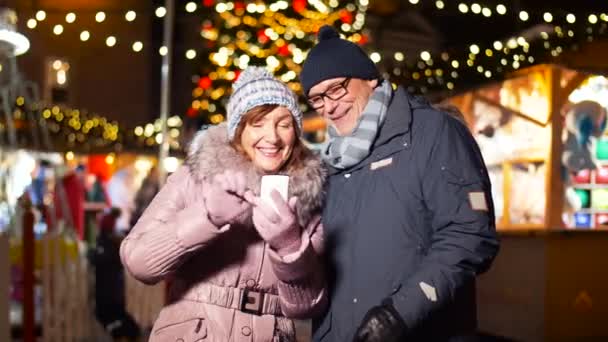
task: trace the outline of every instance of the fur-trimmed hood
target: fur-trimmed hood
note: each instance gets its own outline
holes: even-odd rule
[[[190,144],[186,164],[193,179],[198,183],[208,182],[217,174],[229,169],[244,172],[246,176],[248,186],[255,194],[259,196],[262,172],[255,168],[251,160],[234,149],[230,144],[227,133],[227,128],[224,123],[198,132]],[[300,224],[305,225],[315,213],[319,213],[323,204],[323,187],[327,173],[319,157],[311,153],[304,161],[303,167],[289,173],[281,173],[290,176],[289,187],[289,196],[298,196],[298,213]]]

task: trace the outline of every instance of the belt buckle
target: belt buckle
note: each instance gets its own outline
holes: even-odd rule
[[[251,291],[247,289],[243,289],[240,306],[240,311],[251,314],[260,315],[262,314],[264,294],[260,292]]]

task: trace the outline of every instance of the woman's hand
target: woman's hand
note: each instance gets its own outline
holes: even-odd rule
[[[254,196],[249,192],[244,196],[253,206],[253,219],[254,225],[260,236],[281,256],[285,256],[298,250],[301,243],[301,228],[297,220],[297,210],[296,212],[297,197],[290,198],[288,202],[284,201],[279,192],[274,189],[271,193],[271,200],[275,203],[276,210],[266,203],[260,197]]]
[[[244,173],[231,170],[227,170],[222,173],[217,174],[209,184],[207,191],[204,192],[204,198],[209,218],[215,226],[220,227],[226,224],[234,223],[236,219],[252,206],[244,199],[245,193],[248,192]]]

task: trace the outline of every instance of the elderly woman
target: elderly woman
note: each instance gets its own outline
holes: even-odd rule
[[[186,163],[171,176],[123,242],[121,248],[121,258],[128,271],[139,280],[149,285],[170,278],[168,304],[161,312],[151,332],[150,341],[295,341],[294,318],[309,318],[324,310],[328,299],[319,254],[323,235],[319,215],[322,203],[322,190],[325,177],[320,161],[300,141],[302,114],[292,91],[262,68],[252,67],[245,70],[234,85],[227,109],[227,123],[210,128],[193,138]],[[259,199],[261,176],[274,174],[289,175],[289,200],[284,200],[276,190],[270,194],[275,206]]]

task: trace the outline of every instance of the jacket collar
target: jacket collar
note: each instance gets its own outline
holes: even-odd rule
[[[386,119],[379,131],[378,135],[372,147],[375,148],[384,144],[391,140],[395,137],[409,132],[412,119],[412,115],[410,101],[411,96],[400,86],[395,91],[389,105]]]
[[[411,143],[411,138],[410,133],[412,121],[412,110],[429,104],[422,98],[417,98],[410,95],[403,87],[399,86],[394,92],[389,105],[386,118],[378,133],[378,135],[372,147],[372,154],[354,166],[343,170],[328,166],[330,175],[339,174],[345,172],[351,172],[379,159],[384,158],[385,156],[405,147],[404,143],[395,144],[394,148],[383,149],[383,154],[374,153],[382,146],[387,144],[397,137],[404,136],[405,142]]]

